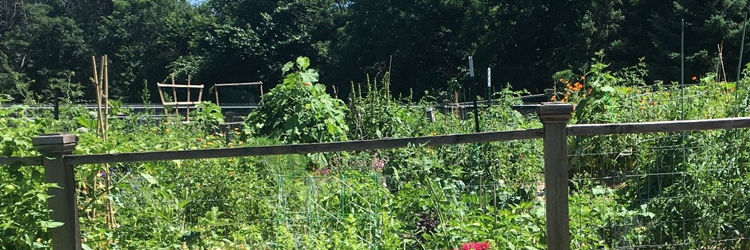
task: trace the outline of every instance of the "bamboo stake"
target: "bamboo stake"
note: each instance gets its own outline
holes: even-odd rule
[[[177,97],[176,88],[173,87],[172,89],[173,95],[173,100],[175,104],[175,111],[178,116],[179,114],[179,108],[178,101]],[[171,82],[172,85],[175,85],[175,78],[174,74],[170,74]]]
[[[216,105],[219,105],[219,98],[218,87],[214,86],[213,89],[214,87],[216,101]]]
[[[105,121],[103,107],[104,103],[104,97],[103,88],[105,65],[104,60],[104,56],[100,56],[100,67],[97,85],[98,85],[98,90],[97,88],[98,94],[98,103],[97,101],[98,107],[98,115],[100,120],[101,126],[101,132],[104,138],[105,136]]]
[[[455,115],[458,117],[460,117],[459,97],[459,96],[457,91],[454,91],[454,99],[455,107],[454,112],[455,110]]]
[[[190,113],[190,105],[188,105],[186,111],[186,120],[189,121],[190,121],[190,116],[189,111]],[[185,100],[190,101],[191,99],[191,92],[190,88],[188,88],[187,91],[187,99]],[[191,77],[188,73],[187,84],[189,86],[191,85]]]
[[[163,92],[157,81],[157,89],[162,103],[164,114],[165,115],[169,115],[168,110],[164,104],[165,102],[165,100]]]
[[[717,74],[722,73],[724,73],[718,77],[720,81],[726,82],[727,80],[726,73],[723,61],[723,41],[721,45],[717,44],[718,54],[719,58],[719,62],[718,66],[720,70],[720,72],[717,72]],[[723,75],[723,79],[722,81],[722,77]]]
[[[100,107],[101,101],[100,94],[101,94],[99,86],[98,77],[97,65],[95,56],[92,56],[93,74],[94,76],[91,78],[89,78],[94,85],[96,93],[97,107],[97,111],[99,110],[98,107]],[[93,179],[93,186],[91,194],[91,200],[97,200],[98,182],[98,172]],[[102,123],[99,111],[97,113],[97,122],[96,133],[99,134],[102,128]],[[96,207],[93,207],[89,218],[92,218],[96,216]]]
[[[109,100],[109,92],[108,69],[109,64],[108,61],[108,55],[105,54],[104,57],[103,73],[104,77],[104,91],[105,103],[104,126],[104,138],[105,143],[108,139],[109,123],[108,123],[110,103]],[[108,227],[112,230],[115,226],[115,220],[114,207],[111,199],[107,198],[106,203]],[[105,182],[105,197],[109,197],[109,193],[111,186],[111,173],[108,162],[105,166],[106,177]]]
[[[95,86],[96,91],[97,107],[97,124],[96,133],[101,133],[102,123],[100,115],[101,97],[100,96],[101,92],[99,87],[98,76],[97,65],[95,56],[92,56],[93,71],[94,75],[92,82]]]
[[[104,99],[104,104],[105,108],[104,117],[104,136],[105,142],[108,138],[108,133],[109,125],[108,121],[109,113],[109,109],[110,105],[109,100],[109,95],[108,68],[108,57],[106,54],[103,56],[104,60],[103,68],[104,82],[104,95],[103,93]]]

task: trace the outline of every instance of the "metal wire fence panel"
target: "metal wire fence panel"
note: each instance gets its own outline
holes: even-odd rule
[[[747,144],[748,129],[734,130],[585,137],[573,138],[573,151],[569,158],[571,166],[570,197],[589,197],[592,203],[588,206],[570,206],[573,235],[600,235],[600,244],[584,245],[580,242],[573,242],[574,248],[593,249],[747,249],[750,242],[750,195],[746,192],[750,186],[746,169],[748,160]],[[605,219],[598,224],[586,224],[587,216],[597,213],[606,213]]]
[[[346,232],[350,238],[355,240],[359,243],[377,250],[379,235],[378,213],[384,196],[384,190],[378,175],[325,174],[316,176],[287,176],[281,175],[277,176],[278,200],[275,218],[279,227],[283,227],[290,232],[297,232],[287,236],[293,239],[295,247],[300,248],[306,245],[304,241],[316,241],[319,235],[325,237],[328,232]]]
[[[470,242],[492,242],[497,246],[529,246],[538,248],[544,246],[544,186],[541,171],[542,155],[536,141],[425,147],[416,146],[399,149],[324,155],[329,161],[325,167],[313,167],[307,157],[291,156],[275,156],[112,164],[108,170],[102,165],[83,165],[78,167],[81,218],[84,243],[94,248],[216,248],[259,249],[328,249],[349,246],[359,249],[428,248],[451,249]],[[113,204],[114,222],[109,228],[106,218],[108,201]]]

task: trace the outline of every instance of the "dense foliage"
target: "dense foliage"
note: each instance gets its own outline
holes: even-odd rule
[[[416,145],[398,149],[328,154],[251,157],[76,166],[84,244],[90,249],[369,249],[542,249],[546,248],[542,145],[540,140],[428,147]],[[750,180],[745,168],[749,159],[747,129],[733,130],[608,136],[570,137],[570,204],[572,249],[595,249],[640,246],[682,246],[699,249],[746,249]],[[475,128],[472,120],[461,120],[451,111],[437,112],[433,123],[424,114],[433,105],[426,101],[405,105],[390,94],[388,77],[368,81],[351,94],[349,107],[325,94],[307,58],[301,57],[285,66],[286,82],[269,92],[265,107],[250,115],[246,130],[219,129],[216,124],[221,121],[216,105],[206,104],[192,116],[200,122],[186,124],[178,121],[179,117],[155,122],[123,110],[116,111],[131,118],[112,121],[107,142],[94,132],[95,117],[80,106],[65,105],[61,121],[52,120],[49,113],[30,113],[23,105],[0,111],[0,126],[5,132],[0,150],[6,156],[26,156],[38,154],[29,143],[32,137],[49,131],[74,130],[80,139],[76,154],[131,152],[253,146],[302,142],[469,133]],[[573,123],[629,122],[728,117],[746,113],[748,77],[737,83],[715,82],[712,74],[687,87],[643,84],[648,72],[643,64],[614,72],[598,58],[586,72],[571,70],[556,75],[560,93],[554,97],[577,105]],[[0,171],[0,247],[12,249],[49,249],[47,229],[60,225],[47,217],[46,190],[41,167],[1,166]],[[538,128],[542,125],[534,115],[522,115],[510,107],[520,103],[519,93],[505,88],[493,107],[481,108],[483,131],[497,131]],[[107,213],[114,213],[114,221],[105,220]]]
[[[263,97],[263,105],[252,113],[246,121],[253,134],[257,136],[270,136],[288,143],[300,143],[343,141],[347,139],[346,135],[348,128],[345,123],[345,108],[342,100],[333,98],[325,92],[325,86],[318,83],[318,73],[313,69],[309,68],[311,62],[305,57],[299,57],[296,61],[285,64],[283,71],[287,75],[283,82]]]
[[[644,81],[669,83],[680,80],[680,30],[682,18],[686,24],[686,75],[690,76],[710,72],[727,72],[729,80],[734,80],[742,37],[742,22],[749,5],[745,0],[698,1],[678,0],[636,1],[608,0],[518,1],[514,2],[466,0],[447,1],[347,0],[205,0],[193,5],[183,0],[161,0],[51,1],[9,0],[0,3],[0,92],[28,103],[49,101],[58,90],[66,100],[78,101],[94,99],[88,79],[91,75],[90,55],[108,54],[111,60],[110,77],[113,97],[129,102],[137,102],[155,92],[155,82],[164,80],[171,73],[178,73],[183,80],[189,73],[195,82],[212,83],[262,80],[271,87],[282,82],[284,76],[278,74],[286,61],[293,60],[299,55],[307,55],[323,74],[322,80],[343,96],[349,95],[352,80],[358,82],[368,74],[381,79],[387,71],[395,95],[406,95],[413,89],[417,99],[427,90],[442,91],[468,87],[466,57],[474,55],[477,70],[492,66],[494,87],[509,83],[517,89],[526,89],[536,92],[550,84],[549,75],[579,64],[584,72],[592,66],[586,62],[596,51],[605,50],[609,56],[603,61],[615,69],[633,65],[644,57],[651,73]],[[247,94],[227,93],[227,101],[248,101]],[[720,61],[717,44],[723,47]]]

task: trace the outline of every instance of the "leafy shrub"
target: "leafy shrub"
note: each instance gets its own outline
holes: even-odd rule
[[[347,123],[350,128],[350,133],[351,137],[359,139],[376,139],[388,137],[397,137],[410,136],[414,124],[408,123],[405,117],[411,115],[411,110],[400,106],[400,103],[393,99],[390,93],[390,83],[387,76],[381,80],[380,86],[377,78],[371,81],[368,77],[365,88],[361,85],[356,87],[352,85],[352,91],[350,94],[350,102],[347,117]],[[421,119],[421,114],[418,114]]]
[[[247,124],[253,135],[274,137],[288,143],[302,143],[340,141],[346,140],[348,128],[345,122],[345,114],[346,108],[341,100],[333,98],[325,92],[325,86],[318,83],[318,74],[314,69],[309,69],[310,63],[309,59],[305,57],[300,57],[294,62],[289,62],[284,65],[283,72],[287,74],[282,84],[275,87],[267,94],[263,96],[262,107],[250,114],[247,120]]]
[[[44,182],[44,176],[43,168],[39,166],[24,167],[0,165],[0,249],[45,249],[50,247],[50,239],[47,230],[62,225],[49,219],[49,211],[46,201],[49,197],[47,190],[57,186]],[[50,120],[41,118],[32,120],[24,117],[25,107],[15,106],[7,109],[0,109],[0,130],[4,131],[0,139],[0,157],[13,156],[28,156],[36,154],[36,150],[32,147],[31,138],[45,132],[45,127],[52,129],[57,128]]]
[[[220,107],[216,104],[208,102],[201,102],[196,109],[191,111],[191,114],[195,121],[199,123],[203,128],[207,128],[214,129],[218,128],[218,125],[224,122],[224,118]]]

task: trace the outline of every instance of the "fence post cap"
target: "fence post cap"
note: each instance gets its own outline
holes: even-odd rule
[[[77,144],[78,139],[76,135],[70,133],[65,132],[59,133],[45,134],[32,138],[32,142],[35,148],[37,148],[40,152],[45,153],[51,153],[72,152],[75,148]]]
[[[573,105],[567,103],[557,102],[545,102],[537,107],[537,114],[542,122],[568,122],[570,119],[574,110]]]

